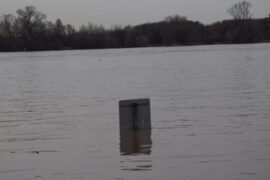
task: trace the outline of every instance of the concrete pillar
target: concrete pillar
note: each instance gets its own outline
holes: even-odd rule
[[[151,128],[151,121],[150,104],[150,100],[148,99],[135,99],[131,100],[123,100],[119,102],[119,108],[120,128],[122,129],[124,128],[129,129],[144,129]]]

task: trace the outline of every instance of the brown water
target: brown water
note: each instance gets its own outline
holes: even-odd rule
[[[124,180],[174,180],[178,179],[183,180],[270,180],[270,44],[255,44],[251,45],[232,45],[129,49],[20,53],[0,53],[0,180],[103,180],[107,179]],[[152,130],[142,130],[134,132],[119,130],[118,100],[133,98],[150,98],[152,107]]]

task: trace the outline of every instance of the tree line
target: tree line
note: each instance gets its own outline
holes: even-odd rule
[[[252,5],[244,1],[233,5],[228,11],[234,19],[229,20],[225,20],[208,25],[189,20],[185,16],[175,15],[166,17],[162,21],[126,27],[116,26],[110,29],[106,29],[102,26],[93,24],[83,25],[78,29],[69,24],[64,24],[59,18],[54,22],[48,21],[45,14],[39,11],[33,6],[28,6],[23,9],[17,9],[16,15],[10,14],[5,14],[0,17],[0,51],[29,51],[52,50],[77,49],[123,48],[130,47],[164,46],[183,45],[218,44],[270,42],[270,18],[253,19],[249,9]]]

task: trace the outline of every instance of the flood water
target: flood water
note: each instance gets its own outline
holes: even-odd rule
[[[108,179],[119,180],[258,180],[270,180],[270,44],[253,44],[251,45],[229,45],[126,49],[12,53],[0,53],[0,180],[104,180]],[[152,130],[119,131],[118,102],[122,99],[151,98]]]

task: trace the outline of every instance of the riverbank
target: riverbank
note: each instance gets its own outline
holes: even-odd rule
[[[106,29],[102,26],[89,23],[88,25],[82,25],[78,30],[69,24],[64,24],[59,18],[54,22],[48,21],[45,14],[36,10],[35,7],[30,6],[21,11],[26,12],[30,9],[32,12],[31,17],[33,22],[29,22],[29,27],[24,27],[25,22],[21,22],[20,13],[17,17],[11,14],[2,16],[0,23],[0,52],[29,51],[60,50],[89,49],[124,48],[139,47],[157,47],[181,45],[200,45],[223,44],[234,44],[251,43],[270,42],[270,18],[234,20],[225,20],[206,25],[197,21],[190,20],[183,16],[178,15],[166,17],[163,21],[142,24],[140,25],[123,27],[119,26],[110,29]]]

